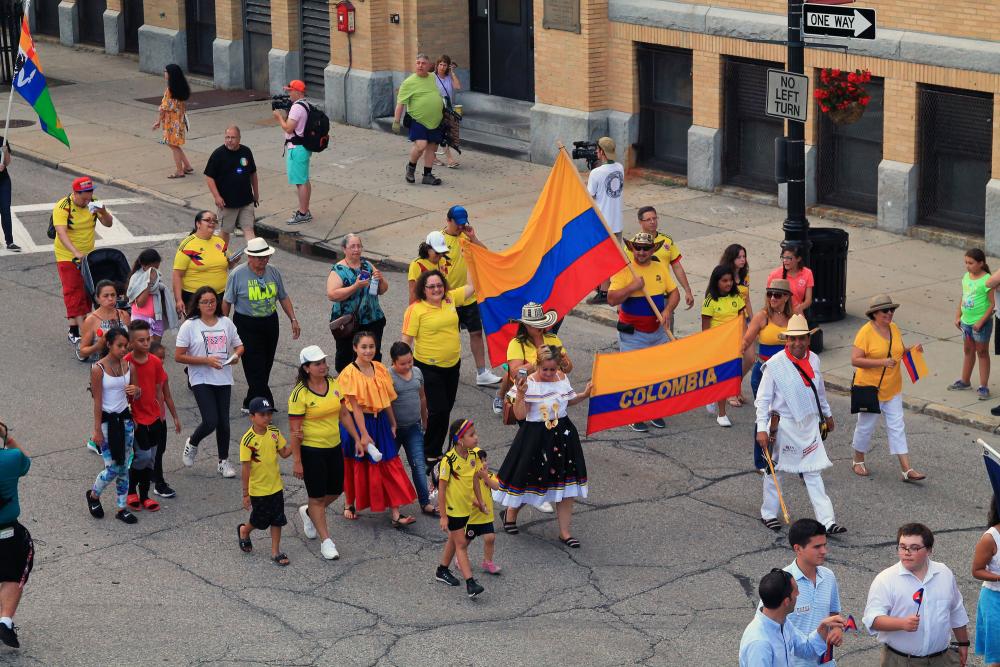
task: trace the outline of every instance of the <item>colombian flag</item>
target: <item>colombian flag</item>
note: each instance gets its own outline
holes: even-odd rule
[[[741,318],[735,318],[728,323],[676,341],[641,350],[596,355],[592,373],[593,391],[589,404],[587,435],[611,428],[681,413],[738,394],[741,382],[741,363],[740,346],[743,322]]]
[[[42,130],[60,141],[69,147],[68,137],[56,113],[29,29],[26,15],[22,20],[19,50],[15,68],[13,87],[35,111],[38,116]]]
[[[921,351],[913,349],[905,351],[902,360],[910,378],[911,382],[915,383],[920,379],[928,375],[929,371]]]
[[[546,310],[555,310],[561,319],[591,290],[626,265],[624,254],[602,221],[594,203],[565,151],[561,150],[518,242],[502,252],[496,253],[463,240],[463,250],[476,292],[491,359],[495,366],[506,362],[507,345],[516,333],[517,324],[509,321],[520,316],[522,306],[531,301],[542,304]]]

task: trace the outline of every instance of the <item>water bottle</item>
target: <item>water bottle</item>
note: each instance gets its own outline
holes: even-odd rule
[[[378,297],[378,291],[379,281],[376,277],[372,277],[368,289],[369,295]]]

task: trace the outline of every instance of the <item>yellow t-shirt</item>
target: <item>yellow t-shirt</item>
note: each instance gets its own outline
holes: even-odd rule
[[[98,221],[86,206],[77,207],[70,196],[60,200],[51,213],[54,227],[66,227],[70,242],[82,253],[87,255],[95,248],[95,228]],[[65,247],[57,235],[54,244],[54,252],[56,261],[73,261],[74,257],[73,253]],[[97,201],[96,196],[93,201]]]
[[[450,266],[446,275],[449,289],[454,289],[459,287],[463,287],[468,283],[467,267],[459,240],[465,235],[461,234],[455,236],[451,235],[445,230],[441,230],[448,248],[448,254],[450,258]]]
[[[428,259],[418,258],[412,261],[408,268],[408,281],[416,281],[422,273],[435,269],[439,270],[441,273],[447,277],[450,266],[450,262],[446,258],[442,257],[436,265]]]
[[[485,514],[473,505],[471,511],[467,525],[492,524],[494,521],[494,505],[491,495],[491,489],[480,479],[475,482],[479,484],[481,495],[487,510]],[[476,447],[472,451],[478,455],[480,448]],[[488,472],[490,479],[495,479],[495,475]]]
[[[465,458],[460,457],[454,448],[447,452],[440,465],[440,479],[448,482],[445,494],[447,516],[454,517],[470,517],[474,509],[475,494],[473,486],[475,472],[478,465],[478,456],[470,451],[469,456]]]
[[[883,367],[877,367],[861,369],[855,369],[854,384],[861,386],[879,386],[878,397],[879,401],[888,401],[901,392],[902,386],[901,360],[904,352],[904,345],[900,331],[894,323],[890,323],[891,336],[892,358],[898,363],[892,368],[884,368],[885,373],[883,378]],[[855,337],[853,345],[862,350],[866,359],[886,359],[889,354],[889,340],[878,333],[871,322],[862,326]]]
[[[660,326],[659,322],[644,295],[648,295],[660,313],[664,312],[667,302],[667,295],[676,289],[668,265],[654,258],[644,266],[637,263],[632,265],[639,276],[643,278],[645,284],[643,289],[634,291],[618,306],[618,318],[621,323],[634,326],[637,331],[648,333],[656,331]],[[627,288],[634,278],[631,271],[626,267],[618,272],[611,278],[609,290],[619,290]]]
[[[726,295],[718,299],[714,299],[710,296],[705,299],[701,310],[701,314],[712,318],[710,328],[714,328],[730,321],[736,318],[741,310],[746,306],[742,296],[738,295]]]
[[[316,448],[335,448],[341,444],[340,425],[340,412],[342,408],[343,395],[336,380],[327,377],[327,391],[322,395],[316,394],[306,385],[300,382],[293,387],[288,403],[288,413],[290,417],[303,416],[303,445]]]
[[[283,449],[287,443],[277,427],[269,426],[264,434],[257,434],[252,427],[242,436],[240,447],[240,462],[250,462],[249,496],[267,496],[275,494],[283,489],[278,462],[278,450]]]
[[[740,295],[743,299],[745,304],[750,303],[749,298],[750,281],[749,280],[749,270],[746,276],[742,282],[737,282],[737,288],[740,293]]]
[[[508,344],[506,356],[507,360],[521,360],[533,365],[537,365],[537,350],[534,344],[530,339],[523,343],[515,337]],[[557,335],[549,332],[543,333],[543,344],[549,346],[558,346],[562,347],[562,342]]]
[[[182,289],[187,292],[193,292],[203,286],[210,286],[221,296],[225,290],[229,267],[226,252],[226,245],[222,238],[213,235],[209,240],[203,240],[192,234],[185,238],[180,244],[173,263],[173,269],[183,271]]]
[[[461,346],[457,311],[457,307],[465,304],[464,292],[466,288],[462,286],[448,291],[444,301],[437,308],[422,300],[410,304],[404,314],[402,334],[414,337],[414,358],[420,362],[445,368],[453,367],[459,362],[461,355]]]

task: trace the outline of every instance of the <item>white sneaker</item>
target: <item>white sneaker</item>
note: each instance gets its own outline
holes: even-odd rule
[[[732,423],[728,416],[719,416],[716,420],[719,426],[724,427],[731,427]]]
[[[536,508],[541,512],[546,513],[554,513],[554,508],[550,502],[546,501]]]
[[[228,458],[219,462],[218,467],[218,471],[222,476],[224,478],[234,478],[236,475],[236,471],[233,465],[229,462]]]
[[[189,467],[193,466],[194,464],[198,449],[198,446],[192,444],[189,437],[186,441],[182,454],[182,461],[184,466]]]
[[[501,381],[502,378],[494,374],[489,368],[478,374],[476,380],[477,385],[486,386],[497,384]]]
[[[303,505],[297,509],[303,524],[303,532],[308,539],[315,539],[317,536],[317,532],[314,524],[308,515],[307,511],[308,505]]]
[[[706,405],[705,407],[707,412],[711,415],[717,415],[718,410],[717,406],[714,402]]]
[[[339,553],[332,539],[328,538],[321,543],[321,553],[324,559],[331,560],[335,560],[339,559]]]

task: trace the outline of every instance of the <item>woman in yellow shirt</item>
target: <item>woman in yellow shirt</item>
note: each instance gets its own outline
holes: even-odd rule
[[[418,249],[418,257],[410,263],[408,269],[409,303],[413,303],[418,300],[415,290],[417,280],[422,273],[436,269],[446,276],[450,265],[448,254],[449,249],[442,232],[435,230],[428,234],[425,241],[421,243]]]
[[[898,456],[903,482],[924,480],[927,476],[911,468],[903,418],[901,360],[905,352],[911,349],[922,351],[922,346],[918,344],[909,348],[905,346],[899,329],[893,321],[894,313],[899,306],[887,295],[875,295],[870,301],[866,314],[870,321],[861,327],[854,340],[851,358],[852,364],[856,369],[853,385],[878,387],[878,402],[886,428],[890,453]],[[854,452],[852,467],[855,474],[864,477],[870,476],[866,466],[865,454],[871,449],[871,438],[878,421],[878,413],[859,412],[852,443]]]
[[[425,456],[429,471],[441,457],[449,423],[450,413],[456,399],[459,380],[461,345],[457,307],[465,305],[475,291],[472,284],[448,291],[445,277],[438,269],[422,273],[417,279],[415,290],[418,299],[406,309],[402,329],[402,340],[412,347],[415,364],[424,374],[428,416],[425,438]]]
[[[195,215],[195,225],[191,235],[182,240],[175,255],[172,281],[176,310],[181,317],[185,316],[188,301],[193,293],[202,286],[210,286],[221,296],[225,291],[229,268],[239,262],[238,258],[231,262],[226,253],[227,244],[214,233],[219,221],[216,214],[207,210],[202,210]]]
[[[718,265],[712,272],[701,311],[702,331],[717,327],[745,314],[746,304],[740,293],[734,272],[730,266]],[[732,423],[726,414],[727,401],[723,400],[706,406],[709,413],[717,415],[717,423],[723,427],[731,427]],[[738,395],[729,399],[729,403],[735,407],[743,406],[742,398]]]
[[[557,314],[555,310],[544,311],[540,304],[530,302],[522,306],[521,318],[517,319],[518,325],[516,336],[508,343],[506,358],[506,372],[493,404],[494,413],[503,414],[503,399],[513,385],[513,378],[520,368],[525,367],[528,374],[535,373],[538,349],[544,345],[556,346],[563,350],[559,361],[560,371],[567,374],[572,371],[573,365],[559,337],[550,331],[557,321]]]

